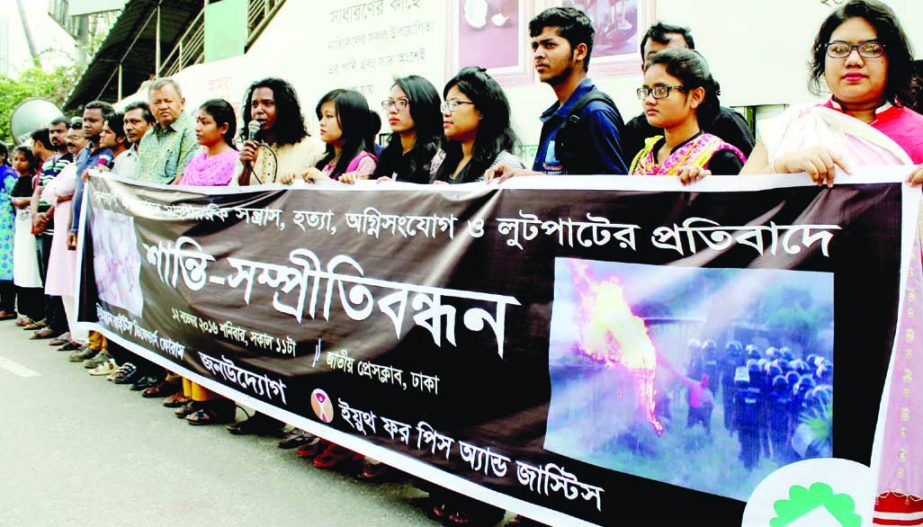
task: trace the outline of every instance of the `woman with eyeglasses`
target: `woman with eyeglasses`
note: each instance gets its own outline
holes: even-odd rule
[[[430,182],[434,159],[443,142],[442,119],[439,93],[429,81],[419,76],[409,76],[396,78],[388,98],[382,101],[382,110],[386,113],[392,134],[387,146],[382,153],[373,178],[382,181],[391,180],[395,181],[425,184]]]
[[[761,137],[742,173],[751,174],[806,172],[817,185],[832,185],[836,171],[842,170],[848,173],[851,167],[874,165],[923,164],[923,117],[906,106],[914,102],[915,85],[912,53],[908,39],[893,11],[887,6],[875,0],[851,0],[832,13],[822,24],[814,42],[810,84],[813,92],[820,95],[821,79],[832,94],[825,104],[790,109],[779,117],[765,122],[761,128]],[[923,169],[919,166],[912,170],[908,180],[915,184],[923,183]]]
[[[637,90],[638,98],[642,101],[648,123],[663,130],[665,134],[646,139],[644,148],[634,157],[629,173],[635,175],[677,175],[683,184],[689,184],[709,174],[737,175],[747,159],[740,150],[714,135],[703,132],[699,122],[708,122],[716,116],[720,106],[718,98],[719,86],[712,76],[706,61],[697,51],[681,48],[668,48],[652,56],[646,64],[643,86]]]
[[[453,184],[483,181],[487,170],[496,166],[505,165],[514,168],[524,168],[523,162],[511,152],[519,147],[517,136],[511,126],[510,117],[511,111],[509,103],[500,85],[481,68],[467,66],[445,84],[443,95],[445,100],[441,106],[443,126],[446,139],[444,158],[432,182]]]
[[[762,124],[760,139],[743,171],[750,174],[806,172],[817,185],[833,185],[836,173],[863,166],[907,166],[908,181],[916,185],[923,180],[923,117],[905,106],[914,103],[915,87],[912,52],[906,35],[891,8],[876,0],[851,0],[837,9],[823,22],[815,39],[811,67],[811,86],[818,93],[822,78],[832,97],[824,104],[789,110],[777,118]],[[923,408],[923,390],[909,390],[897,401],[885,390],[885,408],[878,425],[885,430],[877,447],[877,484],[875,506],[876,514],[886,513],[896,520],[908,519],[919,510],[914,508],[923,498],[923,460],[919,449],[907,449],[906,445],[923,445],[923,428],[912,422],[917,414],[902,414],[901,408]],[[891,384],[901,385],[906,371],[923,371],[923,353],[903,355],[899,351],[886,360],[877,357],[865,362],[870,378],[884,379],[892,371]],[[874,420],[879,408],[877,401],[871,408],[850,408]],[[905,360],[907,364],[898,366],[895,360]],[[920,265],[917,253],[913,263]],[[881,229],[893,229],[888,224]]]

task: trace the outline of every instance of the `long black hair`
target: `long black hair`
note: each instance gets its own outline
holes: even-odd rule
[[[287,81],[273,77],[268,77],[255,82],[248,87],[243,106],[243,129],[246,130],[252,118],[250,106],[253,93],[257,88],[267,88],[272,90],[276,108],[276,115],[272,130],[277,145],[281,146],[299,143],[303,139],[309,135],[304,120],[298,99],[293,87]]]
[[[210,99],[200,105],[199,110],[203,111],[212,117],[219,129],[223,124],[228,124],[228,129],[223,136],[225,142],[232,148],[236,149],[234,142],[236,130],[236,118],[234,110],[230,103],[223,99]]]
[[[392,134],[388,144],[382,154],[373,177],[391,176],[396,173],[401,176],[399,180],[415,183],[428,183],[430,179],[430,170],[432,159],[441,147],[443,141],[442,116],[440,108],[440,96],[435,87],[425,78],[415,75],[396,78],[394,84],[404,92],[409,102],[409,111],[414,124],[416,137],[414,148],[404,156],[400,134]]]
[[[705,94],[703,101],[695,111],[697,117],[700,123],[711,122],[717,115],[720,109],[719,97],[720,93],[720,85],[713,77],[707,62],[698,51],[682,48],[667,48],[655,54],[647,61],[646,68],[659,64],[664,66],[668,74],[678,79],[684,87],[684,93],[700,87],[704,88]]]
[[[321,107],[328,102],[333,102],[336,110],[338,123],[341,130],[344,143],[340,157],[330,177],[336,179],[345,172],[347,167],[352,160],[363,151],[374,154],[375,137],[381,127],[381,120],[378,114],[370,109],[366,98],[360,93],[354,90],[342,89],[335,89],[324,95],[317,104],[316,111],[317,118],[321,120]],[[335,149],[333,144],[327,144],[325,156],[316,164],[316,168],[323,169],[335,156]]]
[[[885,96],[888,101],[898,106],[914,104],[919,81],[915,78],[912,47],[897,17],[891,8],[876,0],[851,0],[830,14],[822,24],[814,41],[809,83],[810,91],[818,96],[821,92],[821,84],[825,71],[826,46],[833,32],[849,18],[862,18],[875,29],[878,41],[884,44],[888,63]]]
[[[519,148],[519,141],[511,126],[511,109],[503,89],[482,67],[466,67],[446,83],[443,93],[444,99],[451,88],[455,87],[469,98],[482,116],[478,126],[474,144],[472,159],[459,175],[457,179],[463,182],[473,181],[486,171],[501,151],[513,152]],[[446,157],[435,177],[436,180],[449,181],[463,156],[461,144],[457,141],[446,140],[445,147]]]

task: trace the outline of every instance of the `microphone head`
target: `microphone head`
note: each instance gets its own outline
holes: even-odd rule
[[[246,140],[251,141],[255,140],[255,137],[261,128],[261,123],[252,119],[248,124],[248,136]]]

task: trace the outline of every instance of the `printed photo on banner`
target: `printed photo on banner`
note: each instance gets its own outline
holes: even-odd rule
[[[453,31],[448,33],[453,37],[449,44],[450,55],[455,59],[447,61],[451,75],[466,66],[479,66],[487,69],[490,74],[501,81],[514,82],[527,82],[531,80],[532,68],[528,50],[528,21],[533,15],[532,3],[521,0],[453,0],[452,5]]]
[[[547,0],[544,7],[564,6],[574,7],[583,11],[589,16],[593,23],[595,34],[591,60],[591,75],[636,74],[640,71],[640,43],[643,35],[653,22],[654,0]]]
[[[668,484],[745,501],[759,482],[778,468],[800,460],[832,457],[833,389],[833,274],[793,270],[704,268],[635,264],[556,258],[549,359],[552,391],[544,449],[587,463]]]
[[[96,209],[92,234],[94,274],[99,298],[109,304],[126,310],[136,317],[141,317],[144,303],[144,295],[140,283],[141,258],[138,248],[138,244],[133,217],[102,209]]]

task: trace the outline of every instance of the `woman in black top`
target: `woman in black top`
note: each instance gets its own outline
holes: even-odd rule
[[[445,101],[441,106],[444,133],[446,137],[444,160],[435,175],[434,182],[449,183],[466,183],[484,180],[485,171],[495,166],[506,165],[512,168],[524,168],[523,163],[512,153],[519,148],[519,141],[511,126],[511,108],[502,87],[481,67],[466,67],[446,83],[443,93]]]
[[[36,251],[36,240],[32,232],[32,225],[30,205],[37,179],[38,165],[30,148],[21,145],[13,150],[12,167],[18,173],[18,178],[11,192],[11,202],[17,213],[14,241],[14,280],[16,287],[17,306],[20,317],[15,323],[19,326],[24,326],[40,320],[44,317],[43,294],[42,282],[39,270],[38,255]]]
[[[381,154],[377,168],[373,178],[423,184],[430,183],[433,159],[439,150],[443,140],[439,93],[429,81],[419,76],[411,75],[397,78],[391,88],[389,98],[382,101],[381,105],[388,118],[388,122],[392,132],[388,145]]]

